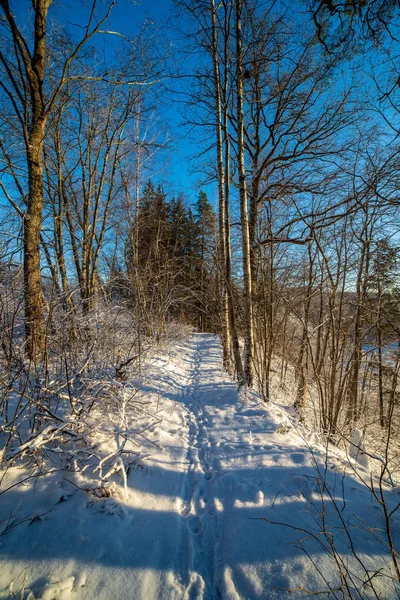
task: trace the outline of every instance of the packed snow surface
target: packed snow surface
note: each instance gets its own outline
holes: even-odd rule
[[[355,588],[365,576],[364,567],[374,572],[391,563],[383,532],[383,519],[372,495],[360,478],[369,479],[365,469],[338,451],[328,451],[278,405],[264,403],[253,393],[238,391],[237,385],[222,371],[220,340],[212,335],[196,333],[164,357],[156,359],[140,389],[156,404],[161,423],[149,431],[151,454],[129,472],[126,491],[122,480],[117,480],[111,497],[96,497],[85,490],[84,475],[62,472],[12,489],[0,497],[0,521],[18,514],[19,524],[0,537],[0,596],[48,600],[87,599],[106,600],[151,599],[264,599],[309,597],[309,592],[326,592],[322,597],[343,598],[337,562],[327,549],[330,539],[352,574]],[[397,598],[395,586],[377,575],[373,587],[380,598]],[[359,587],[359,597],[375,597],[370,589]],[[400,498],[388,490],[389,501],[396,503]],[[400,523],[395,513],[394,524],[397,536]],[[361,468],[361,477],[353,472]],[[344,523],[352,537],[346,535]]]

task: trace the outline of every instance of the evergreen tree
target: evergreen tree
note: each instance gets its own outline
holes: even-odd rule
[[[202,189],[199,193],[195,206],[195,218],[194,220],[197,231],[197,268],[199,277],[197,298],[198,314],[198,325],[201,330],[205,330],[208,325],[208,321],[215,311],[212,308],[215,296],[213,293],[215,286],[213,285],[214,271],[216,217],[205,192]]]
[[[172,199],[168,206],[168,212],[170,232],[169,244],[172,255],[180,266],[183,266],[187,253],[187,242],[188,214],[185,208],[182,195],[179,195],[177,199]]]
[[[139,258],[139,264],[143,266],[146,265],[150,268],[157,267],[157,263],[165,254],[168,236],[168,216],[165,195],[160,185],[156,190],[151,180],[149,180],[144,189],[141,198],[140,216],[138,221],[139,235],[139,242],[138,246]]]
[[[216,222],[216,218],[210,203],[205,192],[201,190],[195,205],[195,222],[197,226],[199,239],[201,260],[205,261],[212,256],[215,244],[214,243]]]

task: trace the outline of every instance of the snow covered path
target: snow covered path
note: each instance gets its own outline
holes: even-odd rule
[[[66,600],[70,598],[128,600],[215,600],[262,599],[287,598],[306,598],[309,594],[300,590],[326,591],[339,585],[334,561],[306,531],[320,535],[320,502],[318,468],[327,482],[338,507],[325,506],[327,528],[334,533],[336,546],[343,554],[349,554],[350,543],[342,526],[356,516],[358,527],[352,530],[352,541],[358,557],[375,569],[387,562],[387,551],[361,523],[382,525],[368,490],[353,477],[343,475],[345,460],[338,454],[329,457],[330,470],[323,471],[323,450],[309,437],[307,442],[296,432],[293,421],[279,406],[263,404],[254,394],[239,399],[237,387],[221,370],[221,349],[217,338],[207,334],[193,334],[186,342],[177,346],[172,356],[157,360],[141,389],[157,404],[162,423],[149,433],[150,457],[129,473],[128,495],[94,499],[70,484],[64,474],[56,481],[41,484],[40,493],[16,492],[1,509],[4,514],[20,505],[27,514],[42,514],[50,504],[53,508],[49,514],[18,526],[0,539],[0,588],[6,589],[12,579],[23,577],[34,598]],[[381,598],[396,598],[395,592],[377,581],[376,590]],[[331,591],[327,598],[343,597],[340,592]],[[301,528],[302,533],[282,524]],[[306,552],[298,548],[300,538]]]

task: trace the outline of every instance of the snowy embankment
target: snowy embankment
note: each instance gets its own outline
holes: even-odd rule
[[[162,421],[151,420],[146,434],[147,456],[133,465],[124,484],[123,476],[110,484],[108,497],[97,496],[86,473],[61,471],[17,487],[0,496],[0,523],[20,522],[0,537],[0,588],[4,597],[55,599],[123,600],[132,599],[269,599],[289,597],[306,598],[310,592],[325,592],[327,598],[397,598],[395,587],[388,577],[391,561],[382,510],[367,488],[354,473],[344,454],[321,447],[277,405],[264,405],[253,393],[240,398],[236,386],[221,370],[221,351],[217,337],[194,333],[185,343],[178,344],[168,359],[158,358],[140,389],[150,408]],[[22,469],[12,468],[2,482],[3,488],[23,473]],[[390,509],[400,499],[394,492],[386,492]],[[392,515],[394,535],[399,535],[400,515]],[[359,474],[368,481],[368,474],[359,467]],[[102,422],[98,422],[99,440],[101,445]]]

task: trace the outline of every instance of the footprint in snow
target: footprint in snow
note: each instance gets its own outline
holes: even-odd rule
[[[214,502],[213,501],[207,505],[207,512],[210,517],[214,516],[216,512],[216,507]]]
[[[190,503],[180,501],[179,506],[180,504],[179,509],[180,514],[182,517],[186,517],[189,515],[191,508]]]
[[[303,464],[306,462],[306,458],[304,454],[302,453],[294,453],[290,455],[290,457],[293,463],[298,464]]]
[[[200,519],[196,516],[191,516],[188,523],[189,524],[189,528],[192,534],[194,535],[198,535],[202,530],[202,524]]]

